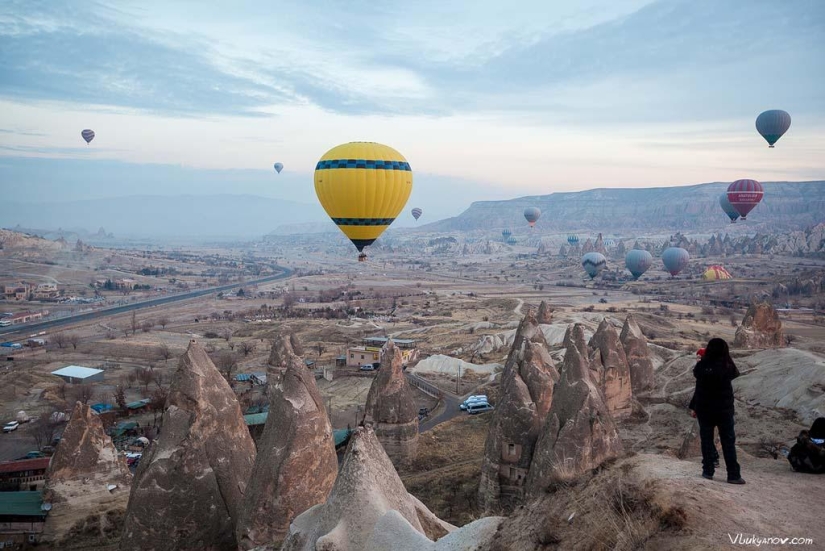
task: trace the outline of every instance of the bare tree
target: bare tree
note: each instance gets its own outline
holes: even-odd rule
[[[132,312],[130,326],[131,326],[131,330],[133,335],[135,334],[138,327],[139,326],[136,315],[136,312],[133,310]]]
[[[169,323],[169,319],[167,316],[163,316],[158,319],[158,324],[164,329]]]
[[[124,335],[124,337],[128,337],[129,335],[129,326],[127,325],[125,325],[121,327],[121,329]]]
[[[55,333],[51,338],[51,342],[59,348],[61,349],[65,347],[68,343],[66,335],[62,333]]]
[[[234,352],[228,351],[222,351],[215,360],[216,366],[225,377],[227,381],[231,381],[232,373],[236,369],[238,362],[238,356]]]
[[[31,434],[35,442],[37,450],[41,450],[45,446],[50,445],[57,433],[60,423],[52,421],[51,414],[47,412],[44,412],[37,418],[35,427]]]
[[[170,348],[166,343],[162,343],[158,348],[158,353],[164,360],[166,363],[171,358],[173,354]]]
[[[243,341],[238,345],[239,351],[243,354],[244,358],[254,351],[256,347],[255,343],[251,341]]]
[[[159,416],[162,416],[168,396],[168,391],[165,387],[158,386],[151,395],[151,402],[149,403],[149,407],[153,413],[153,425],[157,426]]]
[[[119,409],[122,411],[126,411],[126,403],[125,390],[123,384],[118,384],[115,388],[112,396]]]
[[[145,320],[141,325],[141,330],[145,333],[146,333],[150,332],[154,325],[154,323],[150,320]]]
[[[85,405],[92,399],[95,394],[95,388],[93,385],[86,383],[78,384],[72,386],[69,394],[73,401],[78,401]]]
[[[318,355],[319,358],[326,350],[326,348],[323,343],[319,342],[318,344],[317,342],[316,348]]]
[[[224,338],[228,343],[234,334],[230,328],[226,328],[222,330],[220,334],[222,338]]]
[[[79,335],[75,333],[70,333],[65,336],[67,341],[72,346],[75,351],[81,340]]]
[[[135,373],[138,381],[141,386],[143,386],[144,394],[148,394],[148,386],[154,381],[155,375],[151,368],[140,367],[136,369]]]

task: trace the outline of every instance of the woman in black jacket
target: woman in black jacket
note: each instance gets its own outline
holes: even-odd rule
[[[709,340],[704,355],[694,368],[696,383],[695,393],[690,407],[696,412],[700,428],[703,472],[702,477],[712,480],[714,473],[714,429],[718,427],[724,457],[727,470],[727,481],[732,484],[745,484],[740,473],[740,467],[736,459],[734,421],[734,397],[731,381],[740,375],[736,366],[730,356],[727,342],[719,337]]]

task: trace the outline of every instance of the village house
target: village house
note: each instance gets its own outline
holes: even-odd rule
[[[53,283],[41,283],[34,289],[33,294],[35,299],[42,300],[56,299],[59,295],[59,290],[57,284]]]
[[[368,337],[363,339],[361,346],[348,347],[346,357],[346,365],[349,367],[357,367],[366,364],[373,364],[379,362],[381,349],[388,340],[386,337]],[[418,359],[418,351],[416,341],[404,339],[394,339],[393,342],[401,351],[402,357],[402,365],[405,366]]]
[[[33,491],[42,490],[45,483],[45,474],[50,462],[50,458],[40,458],[9,461],[0,463],[0,488],[3,491]]]
[[[27,299],[32,290],[32,286],[25,282],[4,286],[4,298],[7,300],[12,300],[19,301]]]
[[[27,311],[16,313],[9,317],[4,319],[12,323],[9,324],[14,325],[26,323],[42,319],[43,314],[39,312],[34,312]]]

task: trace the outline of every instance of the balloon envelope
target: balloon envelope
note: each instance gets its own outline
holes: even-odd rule
[[[747,214],[753,210],[763,198],[764,193],[762,185],[757,180],[747,179],[742,179],[734,182],[729,185],[727,191],[727,197],[729,202],[742,218],[742,220],[746,220]]]
[[[523,215],[528,222],[531,228],[534,226],[536,221],[540,218],[541,214],[541,210],[536,207],[529,207],[524,210]]]
[[[273,165],[276,172],[279,173],[282,171],[284,165],[282,163],[278,162]]]
[[[507,229],[506,229],[502,231],[502,236],[505,240],[510,237],[512,233],[511,230]]]
[[[633,249],[626,254],[626,267],[634,277],[634,279],[638,279],[642,275],[651,267],[653,261],[653,257],[648,251],[639,249]]]
[[[314,175],[315,190],[320,203],[332,220],[351,241],[361,253],[359,260],[365,259],[363,248],[373,243],[394,220],[405,206],[412,190],[413,176],[410,165],[398,151],[386,145],[364,142],[353,142],[334,147],[323,155],[317,164]]]
[[[731,219],[731,223],[735,223],[740,215],[728,199],[727,193],[723,193],[719,198],[719,202],[722,209],[729,217]]]
[[[506,243],[510,245],[515,245],[517,241],[515,237],[514,237],[511,236],[507,238]]]
[[[670,247],[663,252],[661,257],[666,270],[673,276],[677,275],[688,265],[690,257],[688,251],[682,248],[676,247]]]
[[[590,277],[592,279],[607,267],[607,260],[601,253],[593,252],[585,254],[582,258],[582,265],[586,272]]]
[[[577,244],[579,241],[579,237],[576,235],[569,235],[568,234],[567,239],[568,244],[573,245]]]
[[[712,281],[715,280],[725,280],[732,279],[732,275],[722,266],[718,265],[712,265],[704,272],[703,277],[706,280]]]
[[[422,214],[422,209],[416,207],[412,209],[411,213],[415,220],[418,220]]]
[[[87,144],[91,142],[94,138],[95,137],[95,133],[93,130],[89,129],[84,129],[81,133],[82,138],[86,141]]]
[[[758,132],[768,142],[769,147],[773,148],[775,143],[786,133],[791,124],[791,117],[786,111],[780,110],[769,110],[762,113],[757,117],[755,125]]]

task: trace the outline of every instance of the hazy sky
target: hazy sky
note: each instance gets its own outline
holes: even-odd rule
[[[464,207],[474,200],[600,187],[670,185],[749,178],[764,180],[803,180],[825,178],[825,3],[821,0],[659,0],[415,1],[369,1],[105,2],[6,0],[0,3],[0,174],[6,199],[31,200],[44,193],[57,200],[141,194],[249,193],[314,202],[311,175],[318,157],[335,144],[353,140],[381,141],[405,154],[417,176],[412,202],[434,212]],[[753,129],[756,114],[772,107],[790,111],[794,124],[772,151]],[[79,136],[81,128],[93,128],[98,135],[88,148]],[[276,160],[287,167],[279,176],[270,167]]]

